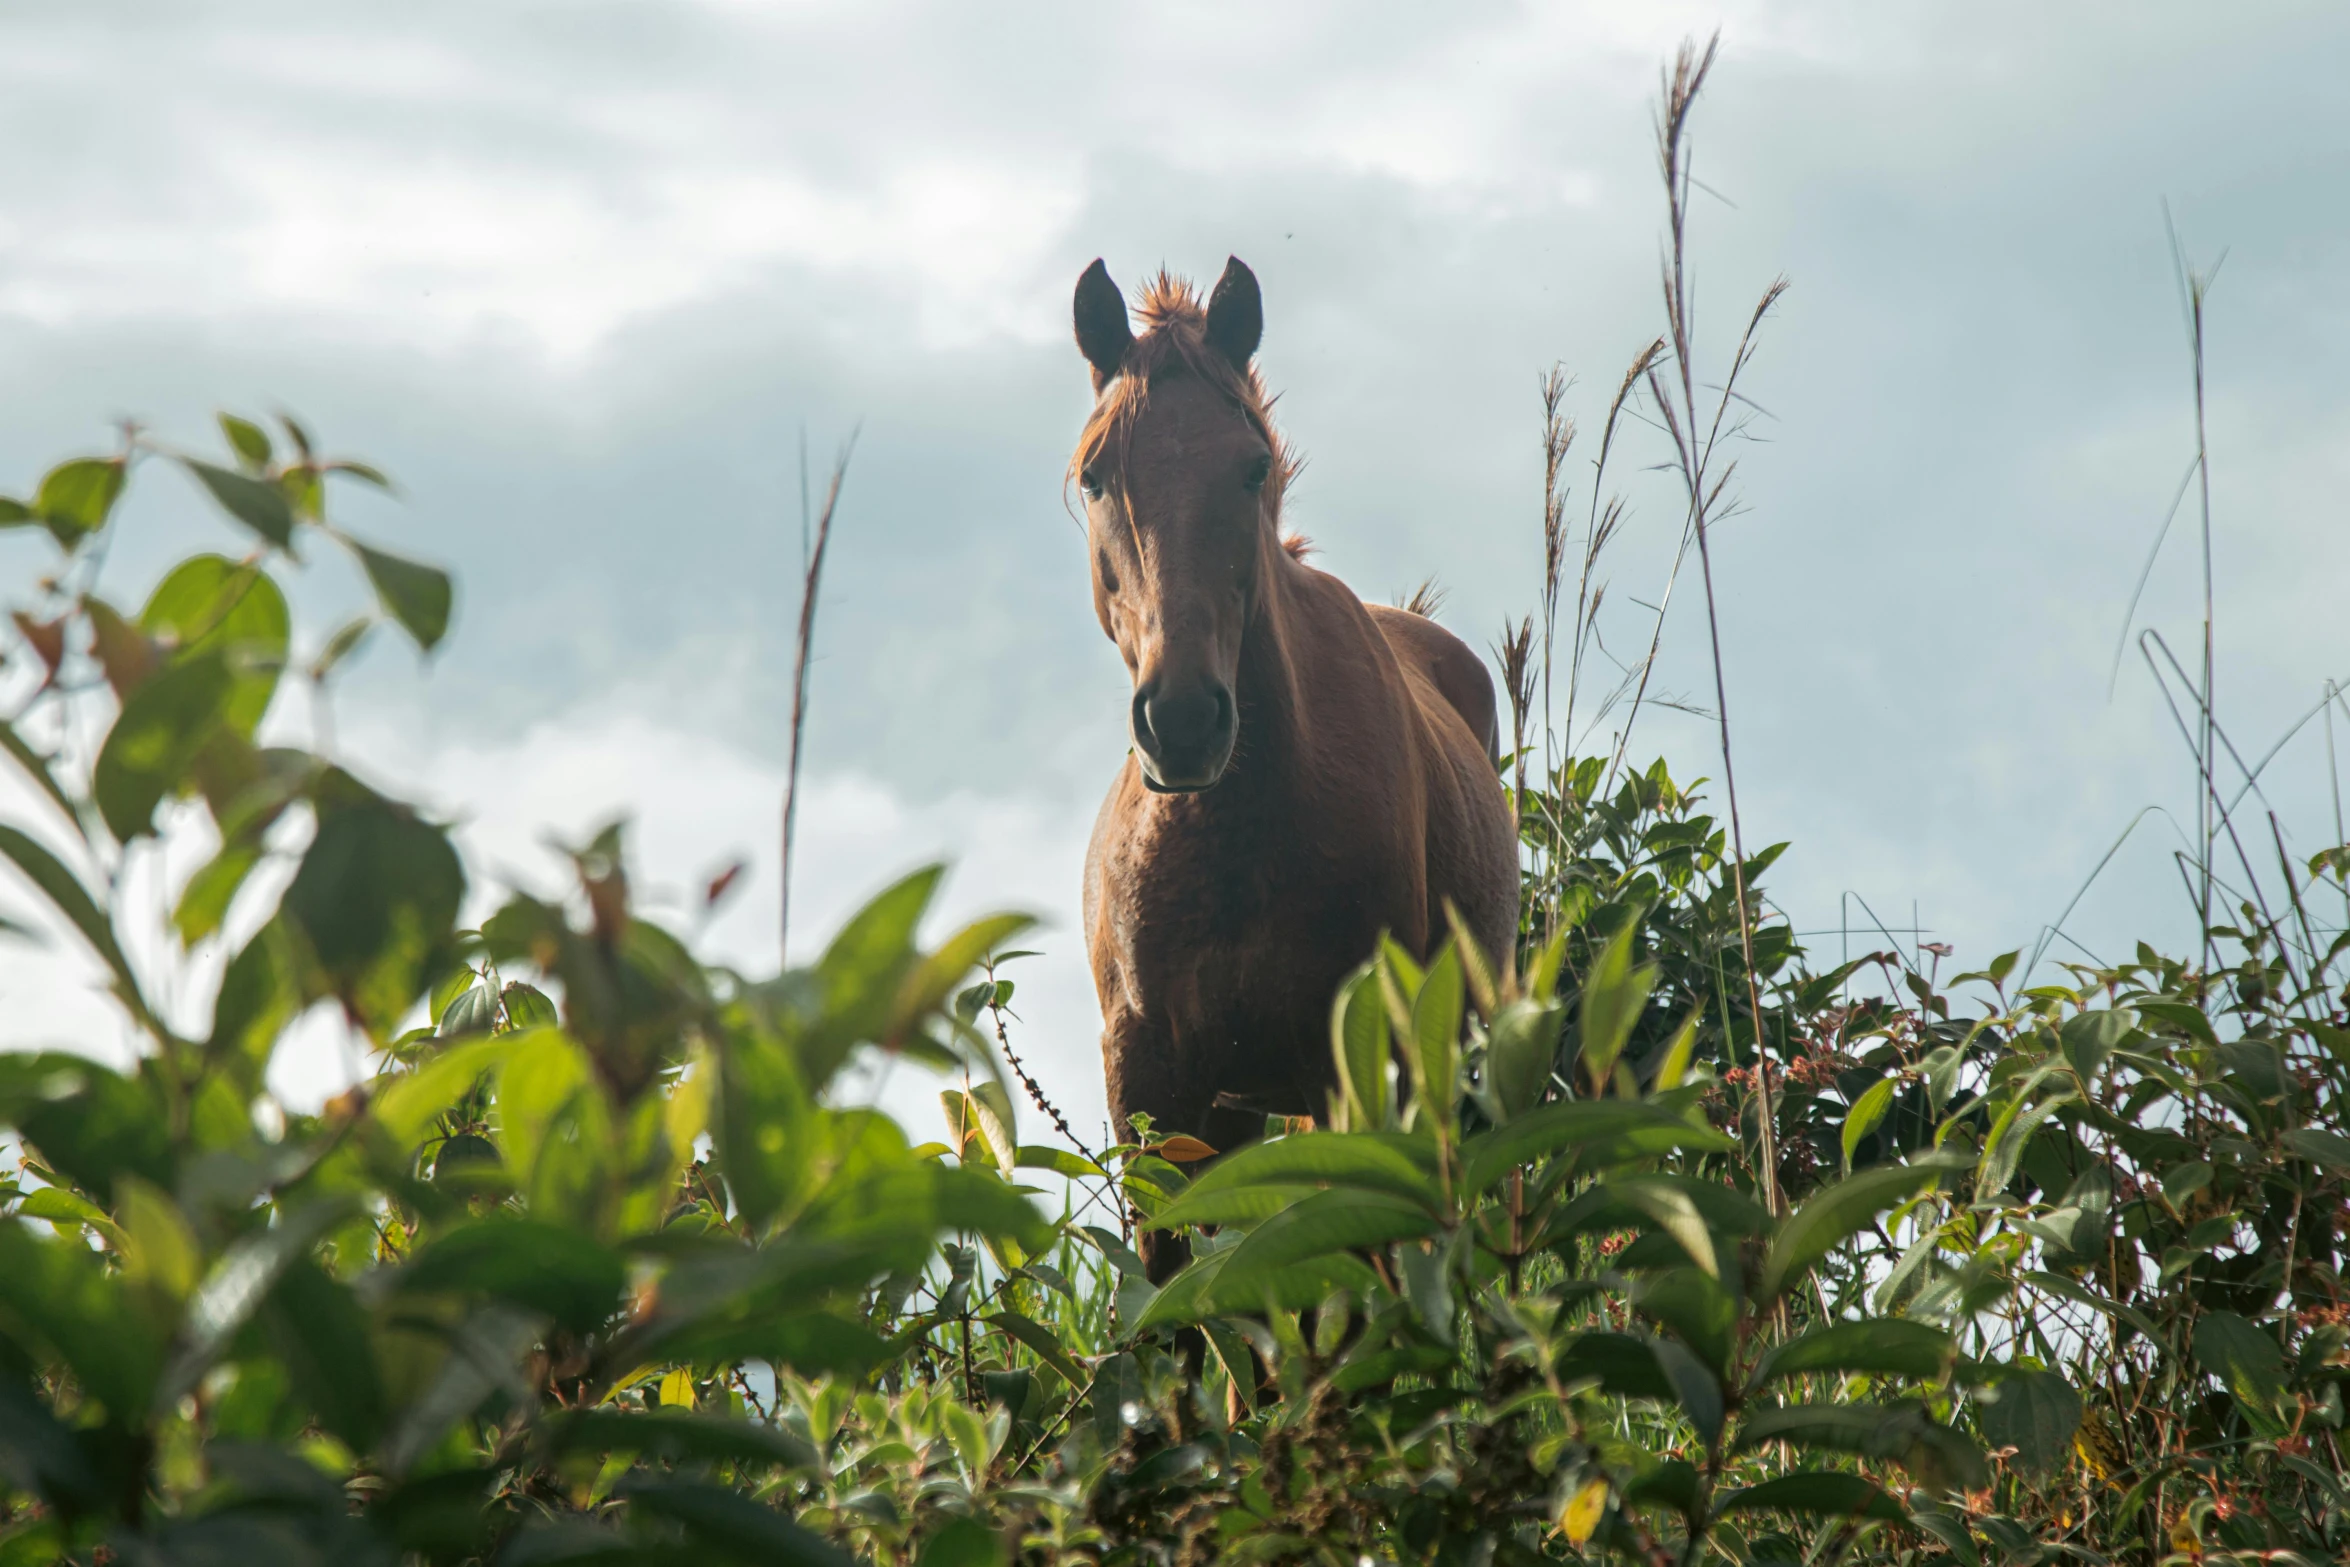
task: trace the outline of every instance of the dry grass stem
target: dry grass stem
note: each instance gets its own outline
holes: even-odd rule
[[[822,577],[838,501],[857,436],[853,433],[836,460],[810,539],[804,453],[802,464],[803,577],[795,648],[786,776],[781,812],[781,848],[779,872],[779,952],[787,966],[791,877],[814,627]]]

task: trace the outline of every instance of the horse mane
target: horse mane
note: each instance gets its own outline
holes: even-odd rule
[[[1122,358],[1117,374],[1102,387],[1072,457],[1067,475],[1073,480],[1106,454],[1113,454],[1118,471],[1123,472],[1132,430],[1158,375],[1190,375],[1224,396],[1254,425],[1272,453],[1272,467],[1264,489],[1276,534],[1285,490],[1302,466],[1272,420],[1273,401],[1254,363],[1240,368],[1206,338],[1206,307],[1191,282],[1162,269],[1145,284],[1134,312],[1144,326]],[[1295,537],[1280,542],[1293,559],[1302,559],[1309,544]]]

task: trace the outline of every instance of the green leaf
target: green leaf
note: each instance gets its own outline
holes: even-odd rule
[[[1708,1445],[1720,1435],[1725,1417],[1725,1402],[1722,1388],[1714,1373],[1687,1347],[1674,1340],[1661,1338],[1650,1341],[1650,1351],[1674,1390],[1674,1396]]]
[[[2105,1062],[2138,1028],[2138,1016],[2127,1008],[2086,1012],[2065,1020],[2058,1032],[2062,1053],[2077,1075],[2084,1093],[2094,1092],[2098,1075]]]
[[[1229,1154],[1203,1173],[1177,1201],[1159,1215],[1157,1223],[1168,1227],[1191,1222],[1188,1206],[1220,1193],[1261,1186],[1291,1186],[1310,1183],[1386,1192],[1417,1203],[1433,1214],[1441,1207],[1441,1192],[1431,1175],[1394,1147],[1372,1134],[1315,1132],[1253,1144]]]
[[[453,603],[453,583],[449,575],[440,569],[398,557],[352,540],[345,540],[359,558],[384,610],[409,633],[423,651],[430,652],[446,635]]]
[[[1614,1065],[1648,1001],[1658,973],[1654,964],[1633,965],[1632,950],[1643,921],[1629,918],[1604,947],[1590,969],[1580,1001],[1580,1059],[1595,1093],[1603,1090],[1612,1077]]]
[[[1996,1382],[1996,1400],[1977,1403],[1974,1420],[1986,1443],[1995,1448],[2013,1448],[2018,1467],[2043,1474],[2056,1469],[2066,1458],[2083,1415],[2082,1400],[2067,1380],[2056,1371],[2011,1371]]]
[[[785,1469],[815,1468],[821,1461],[818,1451],[804,1436],[783,1425],[664,1409],[650,1412],[628,1412],[608,1407],[560,1412],[549,1423],[546,1440],[551,1455],[622,1451],[670,1462],[717,1462]]]
[[[272,460],[272,442],[260,425],[223,411],[217,417],[224,436],[241,461],[252,469],[265,469]]]
[[[172,923],[183,945],[189,947],[219,932],[227,912],[262,857],[261,846],[252,842],[228,843],[190,878],[173,910]]]
[[[914,1567],[1005,1567],[1009,1559],[1003,1536],[981,1518],[972,1516],[950,1517],[923,1543]]]
[[[510,1026],[516,1030],[556,1026],[560,1016],[552,1001],[545,994],[529,984],[519,981],[508,981],[501,992],[501,1000]]]
[[[73,872],[43,845],[11,825],[0,824],[0,852],[19,868],[80,933],[115,976],[124,994],[143,1010],[135,980],[114,935],[110,922]]]
[[[115,1203],[117,1177],[135,1176],[165,1190],[174,1185],[175,1159],[170,1128],[146,1081],[126,1078],[88,1059],[59,1052],[0,1055],[0,1124],[15,1126],[51,1166],[104,1205]]]
[[[919,959],[913,935],[936,890],[944,867],[926,866],[886,888],[844,923],[814,968],[822,1011],[796,1040],[800,1074],[811,1094],[823,1091],[858,1043],[883,1038],[893,1015],[900,985]]]
[[[122,459],[83,458],[60,464],[43,477],[31,507],[61,546],[69,550],[105,524],[127,481],[127,466]]]
[[[290,553],[296,517],[283,491],[274,483],[183,456],[178,461],[196,478],[223,510],[271,544]]]
[[[2077,1097],[2071,1089],[2063,1089],[2026,1107],[2023,1093],[1995,1123],[1986,1139],[1975,1186],[1980,1199],[1988,1200],[2005,1191],[2039,1127],[2060,1108]]]
[[[1385,1128],[1391,1116],[1390,1051],[1389,1023],[1373,964],[1365,963],[1342,984],[1333,1005],[1331,1026],[1333,1051],[1338,1073],[1339,1093],[1348,1111],[1344,1130],[1369,1131]]]
[[[1325,1188],[1313,1185],[1274,1183],[1212,1191],[1203,1195],[1195,1191],[1184,1194],[1180,1202],[1149,1221],[1149,1228],[1224,1226],[1252,1227]]]
[[[1506,1117],[1514,1118],[1539,1105],[1550,1084],[1558,1045],[1562,1008],[1556,1003],[1520,999],[1503,1004],[1493,1018],[1489,1029],[1486,1071],[1493,1095]]]
[[[2219,1378],[2259,1435],[2272,1438],[2286,1434],[2284,1359],[2276,1339],[2239,1314],[2216,1309],[2204,1315],[2196,1324],[2192,1341],[2196,1360],[2207,1372]]]
[[[71,1369],[82,1390],[100,1403],[115,1424],[134,1427],[144,1418],[162,1361],[161,1337],[89,1246],[77,1236],[41,1241],[18,1223],[0,1220],[0,1332],[36,1355],[52,1355]]]
[[[348,458],[326,464],[325,472],[345,474],[386,492],[396,492],[396,486],[379,470],[367,463]]]
[[[1699,1024],[1705,1009],[1701,1003],[1689,1013],[1668,1043],[1655,1077],[1655,1087],[1658,1093],[1668,1093],[1682,1086],[1693,1058]]]
[[[1714,1278],[1691,1267],[1677,1267],[1642,1275],[1633,1288],[1632,1303],[1643,1314],[1671,1330],[1699,1356],[1718,1379],[1729,1362],[1740,1303]]]
[[[782,1513],[732,1490],[698,1480],[627,1481],[619,1490],[632,1510],[679,1526],[692,1544],[732,1559],[786,1567],[854,1567],[853,1559],[838,1547],[786,1518]]]
[[[1849,1453],[1876,1460],[1899,1462],[1922,1488],[1938,1492],[1978,1490],[1991,1482],[1990,1468],[1982,1453],[1961,1434],[1933,1421],[1920,1403],[1908,1402],[1887,1406],[1863,1404],[1803,1404],[1751,1412],[1743,1423],[1737,1445],[1742,1451],[1768,1442],[1785,1442],[1798,1448]]]
[[[1546,1002],[1556,998],[1557,980],[1563,965],[1571,922],[1562,922],[1561,926],[1541,950],[1536,953],[1527,970],[1524,992],[1530,999]]]
[[[290,1258],[260,1311],[259,1321],[279,1359],[284,1364],[300,1400],[316,1418],[320,1426],[355,1451],[368,1452],[382,1436],[390,1412],[367,1316],[349,1286],[331,1277],[307,1257]]]
[[[487,983],[475,985],[452,999],[441,1011],[435,1030],[438,1038],[457,1038],[489,1033],[495,1025],[498,1005],[497,993]]]
[[[31,1493],[69,1519],[102,1506],[105,1497],[100,1477],[73,1431],[60,1423],[17,1375],[0,1375],[0,1475],[14,1488]]]
[[[1634,1176],[1607,1182],[1609,1192],[1639,1212],[1679,1244],[1700,1271],[1717,1282],[1722,1276],[1710,1227],[1693,1196],[1673,1182]]]
[[[399,1272],[399,1289],[411,1292],[451,1292],[486,1295],[544,1315],[568,1330],[585,1335],[602,1326],[620,1306],[627,1272],[620,1256],[583,1233],[527,1218],[503,1215],[474,1221],[433,1239]]]
[[[200,1380],[273,1289],[288,1267],[351,1212],[349,1204],[338,1197],[313,1201],[267,1229],[251,1232],[234,1241],[212,1266],[186,1306],[178,1349],[156,1393],[156,1414],[165,1413]]]
[[[1858,1475],[1831,1471],[1801,1471],[1731,1492],[1720,1505],[1723,1513],[1770,1510],[1817,1516],[1841,1516],[1901,1523],[1907,1516],[1901,1506],[1872,1483]]]
[[[100,1234],[119,1233],[112,1215],[67,1187],[51,1186],[25,1193],[18,1203],[16,1211],[18,1217],[38,1219],[55,1224],[77,1224],[95,1228]]]
[[[363,615],[346,622],[330,636],[307,667],[311,681],[323,683],[362,646],[377,623],[372,616]]]
[[[175,647],[175,661],[216,653],[221,655],[235,686],[222,715],[229,727],[248,740],[254,734],[272,698],[290,647],[290,612],[282,590],[271,577],[257,566],[206,553],[181,562],[160,583],[141,612],[139,626],[147,635]]]
[[[1772,1299],[1843,1240],[1870,1224],[1877,1216],[1923,1190],[1945,1174],[1964,1167],[1964,1161],[1936,1155],[1907,1165],[1877,1167],[1855,1174],[1815,1194],[1782,1224],[1766,1255],[1759,1284],[1760,1298]]]
[[[415,1071],[395,1079],[374,1097],[370,1112],[395,1147],[406,1152],[419,1146],[432,1122],[473,1089],[483,1076],[498,1069],[526,1035],[512,1034],[470,1040],[439,1051]]]
[[[186,1216],[171,1197],[150,1183],[128,1174],[117,1180],[117,1212],[120,1226],[114,1237],[122,1260],[122,1279],[135,1287],[144,1288],[177,1306],[194,1291],[202,1264],[200,1247]]]
[[[1621,1100],[1583,1100],[1546,1104],[1496,1130],[1480,1133],[1463,1142],[1463,1187],[1470,1195],[1484,1192],[1518,1167],[1572,1150],[1582,1154],[1588,1167],[1600,1167],[1682,1149],[1723,1152],[1736,1145],[1712,1129],[1695,1126],[1666,1110],[1647,1103]]]
[[[1816,1329],[1767,1352],[1754,1371],[1753,1384],[1758,1387],[1777,1379],[1800,1374],[1857,1372],[1930,1381],[1941,1377],[1956,1354],[1955,1343],[1946,1332],[1923,1323],[1893,1317],[1843,1323]]]
[[[1844,1164],[1848,1172],[1852,1169],[1856,1149],[1880,1124],[1889,1110],[1901,1080],[1898,1076],[1885,1076],[1852,1101],[1844,1120],[1841,1135],[1841,1146]]]
[[[1401,1347],[1348,1358],[1329,1378],[1330,1386],[1343,1393],[1352,1393],[1375,1387],[1384,1387],[1403,1374],[1432,1376],[1450,1367],[1458,1357],[1454,1350],[1427,1344],[1409,1344]]]
[[[1203,1293],[1208,1312],[1217,1315],[1258,1314],[1270,1310],[1297,1311],[1320,1306],[1341,1289],[1359,1299],[1370,1298],[1382,1288],[1379,1276],[1360,1258],[1344,1253],[1311,1258],[1269,1271],[1256,1271],[1235,1282],[1218,1274]],[[1154,1313],[1149,1320],[1162,1320]]]
[[[942,1094],[951,1131],[964,1144],[975,1135],[985,1157],[1009,1178],[1018,1169],[1018,1150],[1012,1103],[1000,1084],[982,1081],[967,1091],[953,1089]]]
[[[2284,1132],[2280,1140],[2285,1149],[2294,1156],[2337,1170],[2350,1171],[2350,1138],[2337,1133],[2311,1128],[2298,1128]]]
[[[1423,1105],[1432,1107],[1448,1122],[1458,1095],[1461,1026],[1465,1007],[1465,983],[1457,948],[1449,942],[1426,972],[1413,1003],[1411,1018],[1411,1061],[1415,1091]]]
[[[1579,1334],[1562,1344],[1556,1367],[1563,1384],[1595,1379],[1603,1392],[1623,1397],[1664,1400],[1677,1398],[1674,1385],[1656,1359],[1649,1339],[1626,1333],[1601,1331]]]
[[[1031,915],[1008,912],[985,916],[958,929],[915,964],[893,997],[883,1035],[877,1040],[887,1048],[900,1048],[930,1015],[945,1008],[953,989],[991,954],[1036,923]],[[998,1005],[1009,998],[1009,982],[998,981]],[[991,1070],[996,1068],[992,1051],[985,1058]]]
[[[1009,1334],[1036,1354],[1074,1390],[1083,1388],[1087,1381],[1085,1372],[1070,1355],[1050,1328],[1016,1311],[1005,1309],[985,1316],[982,1320]]]
[[[534,1319],[494,1303],[480,1308],[447,1332],[450,1348],[420,1392],[403,1404],[398,1420],[380,1448],[380,1462],[386,1474],[402,1475],[460,1419],[472,1413],[492,1391],[502,1388],[526,1404],[530,1398],[529,1387],[522,1381],[517,1363],[538,1337]]]
[[[1016,1164],[1019,1168],[1048,1170],[1069,1178],[1108,1178],[1108,1173],[1092,1161],[1073,1151],[1044,1145],[1022,1145],[1017,1150]]]
[[[370,794],[347,802],[322,803],[319,828],[282,900],[281,919],[304,939],[324,987],[381,1036],[388,1035],[445,962],[465,887],[463,868],[443,831]]]
[[[1685,1514],[1694,1511],[1697,1501],[1697,1471],[1687,1460],[1666,1459],[1643,1471],[1623,1487],[1623,1499],[1628,1506],[1662,1505]]]
[[[130,694],[103,745],[92,774],[92,793],[109,830],[123,843],[152,830],[154,812],[163,799],[186,787],[199,754],[229,722],[232,700],[239,695],[239,683],[221,652],[212,651],[170,664]]]
[[[535,1215],[588,1229],[601,1222],[604,1191],[617,1158],[609,1102],[585,1051],[558,1030],[541,1029],[519,1037],[498,1075],[496,1140],[507,1168]]]
[[[811,1128],[816,1111],[789,1054],[771,1042],[746,1036],[724,1038],[718,1058],[720,1084],[712,1127],[716,1162],[742,1219],[756,1232],[803,1194],[818,1146]]]
[[[56,779],[50,765],[50,758],[43,756],[24,740],[14,724],[0,719],[0,746],[39,787],[79,833],[82,829],[80,812]]]
[[[1437,1222],[1422,1203],[1377,1191],[1337,1188],[1311,1196],[1261,1222],[1235,1249],[1223,1268],[1220,1290],[1243,1290],[1260,1276],[1314,1258],[1428,1236],[1437,1230]]]
[[[649,1550],[632,1532],[590,1523],[578,1517],[562,1517],[547,1521],[527,1522],[515,1530],[495,1556],[500,1567],[649,1567],[669,1559]],[[435,1559],[462,1560],[482,1554],[458,1544]],[[423,1486],[442,1476],[426,1476],[410,1483]],[[482,1510],[477,1504],[470,1511],[477,1516]]]

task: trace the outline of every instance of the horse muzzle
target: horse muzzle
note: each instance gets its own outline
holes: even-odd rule
[[[1131,728],[1144,785],[1157,793],[1192,793],[1214,787],[1229,763],[1237,733],[1236,713],[1230,690],[1220,681],[1208,680],[1176,687],[1155,679],[1137,689],[1131,709]]]

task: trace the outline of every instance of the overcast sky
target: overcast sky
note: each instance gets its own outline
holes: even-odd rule
[[[1723,57],[1696,124],[1696,271],[1705,370],[1773,275],[1793,281],[1744,388],[1762,409],[1715,564],[1748,841],[1795,840],[1771,890],[1831,958],[1845,893],[1960,946],[1964,963],[2031,942],[2143,806],[2192,823],[2189,760],[2135,654],[2107,693],[2129,593],[2193,448],[2189,368],[2162,202],[2191,260],[2227,259],[2210,302],[2210,419],[2222,720],[2253,755],[2349,668],[2350,391],[2349,15],[2326,5],[1781,4],[1323,5],[86,5],[0,19],[0,488],[17,491],[124,416],[203,445],[211,408],[288,409],[401,481],[400,500],[351,499],[352,525],[460,572],[457,629],[429,669],[384,639],[338,696],[338,741],[370,769],[465,816],[478,881],[553,877],[538,836],[633,812],[647,884],[681,890],[738,852],[755,871],[708,939],[742,961],[772,961],[776,810],[799,545],[798,441],[819,463],[859,431],[822,613],[794,947],[812,944],[856,898],[932,854],[955,860],[954,908],[1023,905],[1054,919],[1020,1000],[1032,1055],[1084,1123],[1100,1119],[1096,1023],[1073,915],[1083,832],[1123,750],[1124,671],[1093,621],[1061,472],[1089,394],[1066,324],[1071,283],[1096,254],[1129,289],[1159,264],[1208,278],[1235,252],[1258,271],[1267,304],[1262,362],[1308,468],[1289,518],[1366,598],[1442,578],[1450,625],[1481,647],[1537,593],[1539,374],[1563,362],[1589,430],[1630,353],[1655,332],[1659,204],[1649,124],[1659,66],[1682,36],[1722,29]],[[2081,904],[2068,929],[2096,952],[2192,932],[2157,815]],[[1644,429],[1620,470],[1633,521],[1612,567],[1610,647],[1634,650],[1678,521]],[[178,553],[237,542],[160,470],[144,476],[107,579],[127,599]],[[2273,764],[2272,791],[2298,853],[2331,841],[2325,739],[2314,725]],[[2200,593],[2191,514],[2181,514],[2135,623],[2190,647]],[[7,1038],[41,1044],[72,1024],[22,949],[0,956]],[[1711,702],[1693,582],[1668,622],[1662,688]],[[1718,776],[1711,729],[1651,710],[1632,749]],[[353,584],[322,563],[296,589],[313,638],[353,599]],[[21,534],[0,547],[12,572],[41,558]],[[1585,503],[1590,436],[1569,468]]]

